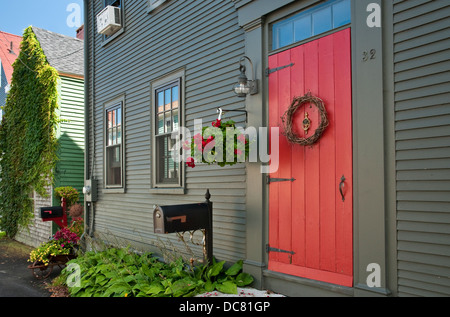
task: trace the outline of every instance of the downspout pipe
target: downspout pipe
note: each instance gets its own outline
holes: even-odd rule
[[[90,179],[89,170],[90,143],[89,124],[89,118],[90,114],[89,103],[90,81],[89,74],[89,43],[85,43],[89,38],[89,30],[90,32],[88,17],[88,0],[84,0],[84,30],[85,34],[84,51],[84,126],[84,134],[85,134],[84,138],[85,142],[84,151],[84,180]],[[84,232],[81,238],[83,240],[84,237],[88,230],[88,225],[87,225],[90,221],[89,217],[90,213],[90,209],[86,200],[84,202]]]
[[[88,161],[87,163],[88,169],[87,179],[93,180],[94,176],[95,162],[94,158],[95,154],[95,90],[95,28],[95,22],[96,18],[95,14],[94,1],[91,1],[92,25],[92,29],[90,30],[91,36],[92,48],[91,46],[92,52],[89,52],[92,58],[92,60],[86,64],[89,69],[89,66],[92,73],[91,90],[90,94],[92,95],[92,125],[91,123],[92,131],[92,148],[93,150],[91,154],[92,157],[90,166]],[[90,237],[94,236],[95,205],[93,202],[88,203],[89,213],[89,228],[88,233]],[[88,1],[85,0],[86,3],[85,10],[87,10],[87,5]],[[87,159],[89,160],[89,155]]]

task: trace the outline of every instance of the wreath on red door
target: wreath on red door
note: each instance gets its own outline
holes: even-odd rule
[[[329,124],[325,107],[323,101],[319,98],[312,95],[309,91],[308,93],[301,97],[295,97],[287,110],[281,118],[283,123],[284,132],[283,133],[286,137],[290,143],[304,145],[312,145],[318,141]],[[318,127],[315,131],[314,134],[307,138],[302,138],[297,135],[293,130],[293,123],[292,125],[293,118],[297,110],[306,104],[314,104],[317,108],[320,115],[320,122]],[[311,122],[307,115],[303,121],[303,126],[305,131],[308,130]]]

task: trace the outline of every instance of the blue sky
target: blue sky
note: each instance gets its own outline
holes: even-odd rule
[[[76,24],[79,20],[83,24],[83,0],[0,0],[0,31],[8,32],[17,35],[22,35],[25,28],[31,25],[45,29],[53,32],[75,37],[77,27]],[[81,18],[78,17],[77,9],[80,9]]]

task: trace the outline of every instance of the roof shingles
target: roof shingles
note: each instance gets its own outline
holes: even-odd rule
[[[33,26],[32,28],[45,54],[50,65],[56,69],[61,74],[83,76],[84,74],[84,41],[79,39],[59,34]]]
[[[0,31],[0,60],[2,61],[2,65],[5,72],[6,78],[8,83],[11,83],[13,69],[12,65],[18,56],[20,52],[20,44],[22,40],[22,36],[15,35],[8,33]],[[10,49],[12,45],[12,50]]]

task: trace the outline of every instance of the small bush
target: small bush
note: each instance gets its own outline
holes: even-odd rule
[[[79,194],[77,190],[74,188],[70,186],[65,186],[67,187],[58,187],[54,189],[55,196],[59,201],[62,197],[66,199],[66,203],[68,208],[73,205],[77,202],[79,198]]]

